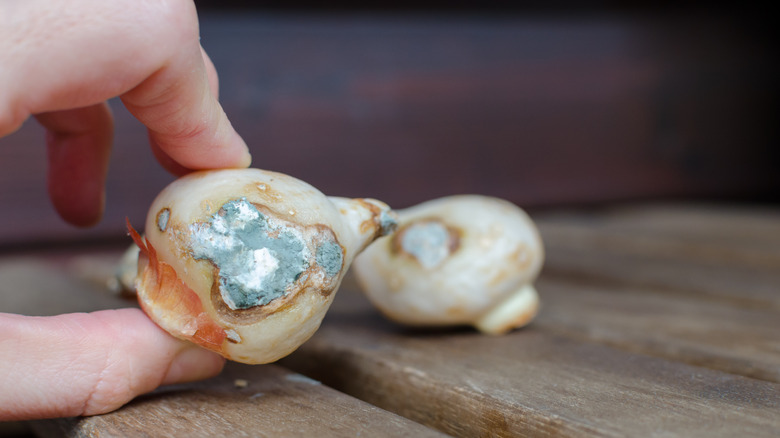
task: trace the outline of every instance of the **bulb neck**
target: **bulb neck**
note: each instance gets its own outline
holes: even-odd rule
[[[334,204],[341,214],[345,227],[352,231],[354,248],[357,250],[352,254],[357,254],[376,239],[391,233],[397,228],[398,222],[397,214],[386,204],[378,200],[367,198],[357,198],[353,199],[338,197],[329,197],[330,201]]]

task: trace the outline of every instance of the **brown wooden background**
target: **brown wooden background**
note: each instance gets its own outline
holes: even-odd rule
[[[551,10],[488,9],[441,11],[412,8],[350,10],[336,3],[329,9],[284,9],[267,2],[266,9],[250,9],[247,2],[227,2],[242,9],[214,8],[214,2],[201,1],[202,42],[221,74],[221,99],[233,123],[253,150],[254,166],[286,172],[312,183],[327,194],[376,197],[400,207],[443,195],[468,192],[499,196],[530,208],[664,197],[701,197],[776,201],[780,186],[774,110],[778,89],[776,51],[769,41],[767,21],[756,14],[717,9],[643,14],[606,7],[562,13]],[[117,129],[109,180],[107,214],[100,226],[91,230],[72,229],[57,218],[45,194],[43,133],[31,120],[20,131],[0,141],[0,249],[40,243],[123,239],[124,216],[140,224],[154,195],[172,179],[153,161],[142,126],[114,102]]]

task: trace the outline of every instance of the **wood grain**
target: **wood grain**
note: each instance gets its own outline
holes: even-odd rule
[[[541,226],[575,226],[592,231],[596,234],[608,232],[615,236],[635,238],[642,240],[649,238],[661,238],[667,241],[673,240],[683,244],[705,245],[717,253],[726,250],[746,252],[757,252],[777,255],[780,251],[780,211],[774,204],[716,204],[699,201],[675,202],[655,202],[620,204],[589,208],[551,210],[535,215]],[[715,246],[722,247],[718,251]]]
[[[159,431],[159,436],[245,434],[286,436],[319,433],[329,436],[365,434],[394,436],[433,433],[419,424],[456,436],[775,436],[780,428],[780,315],[775,265],[778,248],[770,243],[779,212],[764,208],[637,205],[590,211],[578,210],[537,216],[547,244],[548,263],[537,283],[543,309],[532,325],[504,336],[485,336],[467,328],[417,330],[387,322],[358,291],[353,278],[348,276],[319,332],[297,351],[274,366],[249,367],[233,365],[216,380],[160,390],[106,416],[38,423],[39,431],[45,434],[127,436]],[[1,309],[41,314],[127,304],[110,293],[106,286],[124,245],[112,252],[102,249],[0,258]],[[247,380],[246,388],[236,387],[236,379]]]
[[[202,382],[165,387],[150,394],[139,397],[118,411],[98,416],[36,422],[33,427],[42,437],[234,437],[241,436],[264,437],[308,436],[327,437],[367,436],[388,437],[441,437],[445,435],[331,389],[309,378],[274,365],[251,366],[230,363],[219,377]]]
[[[306,344],[281,363],[349,394],[450,434],[461,436],[637,436],[661,435],[682,436],[774,436],[780,425],[776,414],[780,404],[780,385],[746,378],[552,335],[536,325],[501,337],[484,336],[469,330],[417,331],[403,328],[382,320],[379,315],[366,309],[358,310],[361,297],[342,291],[337,299],[351,301],[346,310],[333,309],[320,331]]]
[[[776,382],[780,382],[780,312],[772,308],[744,308],[733,304],[697,298],[686,294],[658,293],[654,290],[635,286],[619,286],[609,283],[584,283],[575,279],[542,278],[537,285],[544,307],[534,325],[545,332],[566,334],[568,337],[606,344],[628,351],[651,355],[740,375]]]
[[[700,238],[681,238],[672,233],[644,234],[630,230],[613,229],[609,226],[597,227],[575,223],[547,222],[539,222],[546,250],[545,273],[555,277],[564,277],[583,282],[606,281],[629,286],[641,286],[674,294],[688,294],[741,306],[780,309],[780,245],[767,244],[773,237],[761,240],[757,235],[754,244],[744,240],[739,244],[719,242],[715,234],[710,240],[703,230]],[[702,228],[706,228],[706,221],[702,221]]]
[[[50,259],[46,260],[34,257],[0,257],[0,312],[11,313],[34,316],[47,316],[67,313],[92,311],[106,309],[137,306],[135,301],[121,298],[110,290],[108,286],[113,274],[116,257],[108,257],[93,256],[88,258],[73,258],[64,266],[59,266]],[[76,269],[80,264],[83,268],[82,275],[91,277],[92,281],[86,280]],[[100,270],[99,280],[95,275],[96,270]]]
[[[723,436],[743,433],[772,436],[780,426],[775,414],[779,385],[736,376],[741,375],[777,382],[780,377],[780,314],[775,305],[778,299],[776,267],[778,247],[765,244],[775,236],[760,237],[777,226],[775,209],[760,214],[728,207],[701,209],[640,207],[637,211],[628,208],[590,214],[566,213],[540,221],[547,249],[548,263],[537,286],[544,306],[533,326],[502,338],[487,338],[466,330],[423,332],[402,328],[372,316],[365,300],[346,286],[319,335],[283,363],[300,370],[313,373],[343,391],[453,434],[474,435],[485,429],[500,435],[647,435],[656,433],[687,436],[717,434]],[[504,417],[507,429],[499,428],[484,415],[486,404]],[[677,419],[669,412],[679,411],[678,403],[703,412],[688,412],[689,421]],[[734,430],[720,429],[726,417],[751,424],[732,424]],[[631,383],[612,374],[619,370],[631,374]],[[742,416],[745,400],[754,414]],[[666,384],[674,388],[671,393],[657,389]],[[724,394],[714,403],[707,394]],[[772,394],[762,401],[751,397],[760,394]],[[529,362],[528,357],[543,358],[547,362]],[[596,344],[606,344],[622,351],[606,349]],[[711,408],[722,412],[710,418]],[[518,409],[519,401],[533,400]],[[465,424],[475,424],[474,429],[462,429]],[[488,402],[478,396],[490,393]],[[646,354],[670,360],[650,359]],[[594,394],[610,394],[603,400]]]
[[[100,416],[54,420],[32,424],[40,436],[104,437],[150,436],[167,437],[262,436],[266,437],[314,435],[328,437],[359,436],[443,436],[437,432],[336,391],[305,377],[276,366],[249,366],[231,363],[218,378],[202,382],[164,387],[150,394],[139,397],[118,411]],[[57,254],[40,257],[0,257],[0,311],[32,315],[47,315],[134,306],[135,302],[120,298],[107,287],[122,251],[106,252],[100,249],[91,256],[83,254],[70,257]]]

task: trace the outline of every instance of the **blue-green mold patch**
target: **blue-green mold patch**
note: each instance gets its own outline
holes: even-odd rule
[[[343,262],[343,252],[342,248],[338,243],[331,241],[324,241],[316,248],[316,261],[318,265],[320,265],[326,274],[331,277],[338,275],[342,268]]]
[[[219,287],[223,300],[232,309],[246,309],[267,304],[285,295],[290,285],[296,282],[308,266],[309,253],[300,231],[292,227],[269,224],[269,218],[244,198],[226,202],[208,222],[191,225],[192,244],[190,248],[195,259],[210,260],[219,270]],[[325,256],[329,264],[336,263]]]
[[[404,229],[401,235],[401,246],[405,252],[412,256],[424,267],[428,269],[434,268],[442,263],[451,253],[450,243],[451,239],[450,232],[445,225],[439,222],[425,222],[413,223]]]

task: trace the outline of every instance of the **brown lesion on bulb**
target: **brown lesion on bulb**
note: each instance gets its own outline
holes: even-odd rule
[[[284,201],[284,196],[279,192],[273,188],[270,182],[253,182],[248,184],[238,191],[239,193],[255,194],[255,196],[247,196],[247,198],[264,200],[267,204],[272,205],[277,204]],[[261,213],[269,212],[273,213],[275,217],[288,221],[295,221],[296,212],[288,209],[276,211],[265,205],[250,202],[259,209],[262,207]]]
[[[362,207],[371,212],[371,217],[362,222],[358,229],[359,233],[363,235],[373,231],[373,237],[371,241],[395,231],[397,227],[397,218],[394,213],[381,208],[381,207],[362,198],[355,199]],[[345,214],[342,209],[342,214]]]
[[[213,275],[214,279],[210,294],[211,302],[219,320],[235,325],[246,325],[255,323],[277,313],[285,312],[301,304],[299,302],[305,295],[313,293],[322,296],[325,300],[336,288],[336,282],[325,288],[321,287],[312,279],[312,275],[308,275],[304,281],[294,287],[283,296],[277,298],[264,305],[260,305],[245,309],[231,309],[223,300],[219,286],[219,269],[214,265]],[[312,270],[312,265],[307,270]]]
[[[379,230],[379,227],[377,225],[377,218],[381,213],[381,209],[377,206],[363,199],[356,199],[357,202],[364,208],[371,212],[371,217],[360,224],[359,229],[359,234],[365,234],[372,230]]]

